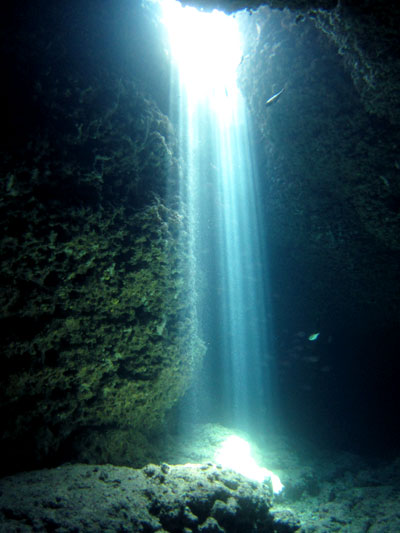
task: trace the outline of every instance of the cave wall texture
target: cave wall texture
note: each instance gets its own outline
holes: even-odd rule
[[[270,244],[278,256],[286,258],[288,276],[281,278],[283,292],[296,272],[309,272],[308,281],[298,279],[297,289],[304,286],[297,300],[316,298],[315,304],[320,316],[346,311],[357,321],[394,325],[399,323],[400,195],[399,125],[400,117],[400,60],[398,54],[400,10],[398,4],[379,2],[279,1],[261,2],[190,0],[182,3],[208,9],[218,8],[230,13],[246,8],[251,16],[239,14],[238,18],[247,37],[247,47],[240,67],[239,81],[249,105],[254,124],[260,133],[258,156],[261,163],[261,181],[264,188],[264,205],[267,213]],[[277,104],[266,109],[265,101],[283,87],[287,90]],[[336,301],[325,301],[329,287],[336,289]],[[282,272],[286,267],[280,263],[278,270]]]
[[[156,44],[149,46],[145,39],[154,38],[150,22],[139,5],[123,2],[113,11],[108,2],[71,2],[19,3],[8,11],[3,26],[1,46],[5,82],[2,87],[3,114],[1,157],[1,374],[0,410],[2,422],[2,469],[10,470],[40,465],[62,455],[92,461],[144,464],[143,449],[151,449],[145,435],[161,425],[166,413],[187,388],[205,350],[197,332],[193,287],[186,274],[191,265],[185,219],[178,193],[178,175],[182,172],[172,125],[149,88],[154,74],[158,81],[165,67]],[[118,37],[124,29],[134,36],[125,43]]]
[[[304,261],[303,270],[319,267],[313,282],[314,292],[319,298],[339,281],[339,293],[350,308],[367,305],[371,308],[383,299],[387,303],[379,308],[380,320],[398,313],[398,293],[392,289],[398,285],[399,233],[399,128],[395,125],[398,110],[390,96],[396,89],[395,79],[386,93],[390,106],[383,110],[380,101],[376,107],[357,86],[358,78],[351,69],[346,71],[342,57],[336,53],[336,48],[314,25],[313,21],[299,20],[294,15],[262,10],[251,18],[262,34],[242,62],[242,86],[249,100],[249,106],[263,138],[266,207],[268,211],[270,236],[277,244],[287,243],[288,255],[299,257]],[[282,87],[286,87],[287,99],[269,110],[265,110],[265,100]],[[389,87],[390,78],[384,81]]]
[[[160,29],[138,2],[98,0],[62,2],[37,1],[8,4],[2,17],[0,50],[4,78],[0,89],[3,114],[1,152],[1,370],[0,414],[3,422],[1,469],[10,471],[70,459],[140,466],[157,458],[147,438],[158,431],[166,414],[184,393],[204,353],[194,310],[195,290],[184,280],[192,259],[188,253],[186,221],[177,208],[182,202],[177,184],[182,167],[169,113],[169,70]],[[267,214],[277,322],[310,314],[308,318],[346,313],[357,323],[380,333],[399,326],[400,193],[399,124],[400,120],[398,38],[399,8],[394,2],[269,1],[268,6],[240,20],[249,38],[239,77],[256,128],[262,198]],[[232,10],[259,7],[260,2],[190,1],[199,7]],[[264,101],[283,87],[287,89],[278,104],[266,110]]]

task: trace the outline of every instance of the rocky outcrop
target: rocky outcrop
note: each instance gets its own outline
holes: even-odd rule
[[[52,470],[44,470],[3,479],[0,483],[0,528],[5,531],[32,531],[48,529],[71,531],[121,531],[150,532],[154,531],[177,532],[265,532],[295,532],[301,525],[290,511],[271,513],[271,488],[267,483],[261,484],[249,481],[241,475],[210,465],[171,466],[166,464],[160,466],[149,464],[141,470],[108,466],[93,466],[81,465],[65,466]]]
[[[297,264],[301,272],[308,272],[310,285],[304,292],[322,299],[318,315],[334,313],[333,298],[327,306],[325,295],[339,279],[342,287],[337,287],[338,307],[373,306],[379,301],[380,320],[398,320],[400,314],[393,286],[397,285],[397,267],[400,248],[398,202],[400,195],[397,150],[399,136],[388,120],[371,115],[365,108],[354,85],[334,47],[309,21],[300,20],[291,14],[262,8],[251,16],[241,15],[242,27],[248,38],[239,78],[255,124],[260,131],[259,152],[262,163],[261,173],[270,242],[288,264]],[[277,103],[267,107],[264,102],[283,87],[287,88]]]
[[[384,118],[394,125],[400,125],[399,79],[400,63],[397,50],[398,32],[398,26],[400,18],[400,7],[396,4],[389,4],[382,2],[366,2],[353,4],[340,3],[332,10],[319,10],[315,15],[317,27],[323,30],[337,47],[339,54],[343,56],[346,66],[351,73],[352,79],[364,105],[368,112]]]
[[[143,464],[140,435],[162,423],[165,414],[187,389],[204,351],[197,332],[194,286],[186,274],[192,265],[184,207],[178,195],[178,177],[181,172],[172,125],[156,104],[133,65],[131,75],[107,71],[107,59],[98,64],[91,33],[85,37],[88,48],[74,56],[81,11],[65,10],[62,23],[55,6],[44,7],[40,20],[32,23],[29,8],[17,13],[17,24],[6,27],[9,39],[1,43],[7,72],[4,90],[9,103],[3,128],[8,135],[1,149],[1,311],[0,411],[2,420],[2,469],[10,470],[39,465],[56,457],[62,447],[67,458],[73,449],[90,461],[106,457],[119,463],[122,451],[115,444],[117,431],[134,436],[128,463]],[[86,439],[86,433],[102,428],[103,439]],[[77,441],[84,445],[87,452],[75,450]],[[69,42],[68,30],[75,36]]]

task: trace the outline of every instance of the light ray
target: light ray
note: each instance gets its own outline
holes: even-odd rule
[[[223,375],[213,380],[233,424],[247,430],[260,412],[264,399],[261,366],[261,359],[267,352],[267,324],[265,304],[264,262],[262,222],[256,194],[256,172],[252,154],[245,101],[237,86],[237,68],[242,57],[240,32],[236,19],[219,12],[203,13],[189,7],[184,8],[173,0],[163,0],[164,21],[168,30],[175,74],[171,92],[175,110],[178,114],[174,120],[178,127],[179,144],[186,171],[181,190],[188,216],[192,247],[190,251],[196,258],[196,269],[204,274],[206,288],[202,301],[218,322],[218,327],[207,318],[203,328],[209,339],[209,357],[217,361]]]

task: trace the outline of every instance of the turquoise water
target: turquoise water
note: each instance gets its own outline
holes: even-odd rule
[[[235,20],[221,13],[198,13],[195,9],[173,5],[167,10],[166,19],[170,31],[171,51],[176,69],[172,78],[171,101],[175,111],[181,155],[186,166],[181,185],[181,194],[185,198],[188,211],[192,251],[196,259],[191,275],[197,280],[200,320],[208,346],[205,369],[205,378],[209,407],[235,426],[246,429],[265,420],[268,406],[265,395],[269,394],[267,361],[268,357],[268,330],[265,251],[264,223],[257,192],[257,175],[252,150],[248,116],[244,99],[236,84],[236,71],[242,55],[240,33]]]

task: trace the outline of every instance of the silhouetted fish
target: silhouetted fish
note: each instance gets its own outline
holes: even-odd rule
[[[268,106],[269,106],[276,102],[284,91],[285,91],[285,87],[284,87],[277,93],[267,100],[265,105]]]

